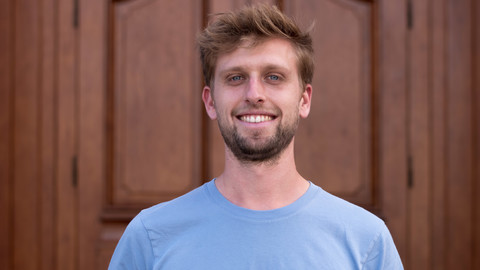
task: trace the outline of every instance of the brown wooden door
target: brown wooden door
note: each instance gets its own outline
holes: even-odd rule
[[[101,1],[83,1],[79,39],[78,158],[78,197],[63,200],[77,209],[78,216],[73,217],[76,229],[66,233],[79,245],[70,251],[81,269],[105,269],[115,246],[127,223],[140,209],[178,196],[209,180],[220,172],[223,165],[223,143],[214,122],[207,120],[200,99],[202,80],[194,39],[210,12],[217,12],[241,6],[244,1],[206,1],[187,0],[177,1],[157,0]],[[405,71],[405,51],[400,42],[405,40],[404,1],[313,0],[295,1],[280,1],[280,6],[306,27],[314,20],[316,24],[313,34],[316,53],[316,69],[311,117],[302,123],[296,141],[297,168],[307,178],[327,190],[352,202],[363,206],[385,219],[393,234],[401,254],[405,253],[406,192]],[[75,263],[66,260],[58,265],[70,270]]]
[[[114,247],[130,218],[143,207],[174,197],[212,178],[223,166],[223,145],[215,124],[205,118],[200,101],[201,80],[192,38],[211,12],[219,12],[262,0],[206,0],[198,1],[136,0],[6,0],[0,4],[0,202],[0,269],[105,269]],[[299,170],[308,178],[329,191],[371,210],[386,220],[407,269],[480,269],[480,172],[480,5],[474,0],[268,0],[275,2],[305,25],[316,19],[314,36],[317,55],[312,115],[300,125],[296,149]]]

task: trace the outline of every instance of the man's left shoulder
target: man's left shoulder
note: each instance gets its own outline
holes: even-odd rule
[[[321,199],[317,201],[318,205],[317,207],[331,220],[337,222],[342,225],[345,229],[375,232],[384,231],[386,226],[382,219],[366,209],[352,203],[325,191],[321,191]]]
[[[391,235],[384,220],[363,208],[325,191],[322,191],[313,206],[315,212],[323,218],[330,226],[335,228],[337,235],[349,249],[351,254],[355,254],[359,261],[359,265],[363,265],[365,269],[403,269],[402,264]]]

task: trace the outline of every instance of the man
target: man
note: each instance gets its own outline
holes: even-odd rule
[[[388,230],[383,222],[369,212],[331,195],[305,179],[297,172],[294,159],[294,136],[300,119],[308,116],[312,97],[313,55],[312,42],[309,34],[299,30],[295,23],[276,8],[261,5],[245,8],[237,12],[222,14],[202,32],[198,39],[206,85],[202,96],[209,118],[216,119],[225,142],[225,169],[220,176],[189,193],[171,201],[159,204],[143,211],[129,224],[116,249],[110,264],[110,269],[345,269],[404,269]]]

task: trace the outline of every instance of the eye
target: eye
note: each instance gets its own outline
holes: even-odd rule
[[[235,82],[241,81],[243,78],[243,76],[239,75],[231,75],[233,76],[228,76],[227,79],[228,81]]]
[[[233,74],[226,77],[226,83],[230,85],[235,86],[242,84],[245,79],[245,77],[241,74]]]
[[[268,74],[265,78],[265,82],[266,81],[272,84],[278,84],[285,80],[285,77],[281,75],[283,74],[274,73],[270,73],[272,74]]]
[[[270,75],[267,77],[271,80],[276,81],[280,80],[280,77],[276,75]]]

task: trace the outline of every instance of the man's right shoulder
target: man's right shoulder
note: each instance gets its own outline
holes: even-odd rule
[[[147,227],[152,224],[156,224],[170,220],[181,219],[185,217],[191,217],[198,213],[200,209],[207,207],[209,201],[205,191],[205,186],[203,185],[176,198],[169,201],[159,203],[143,210],[138,214],[136,218],[140,219],[145,225]]]

